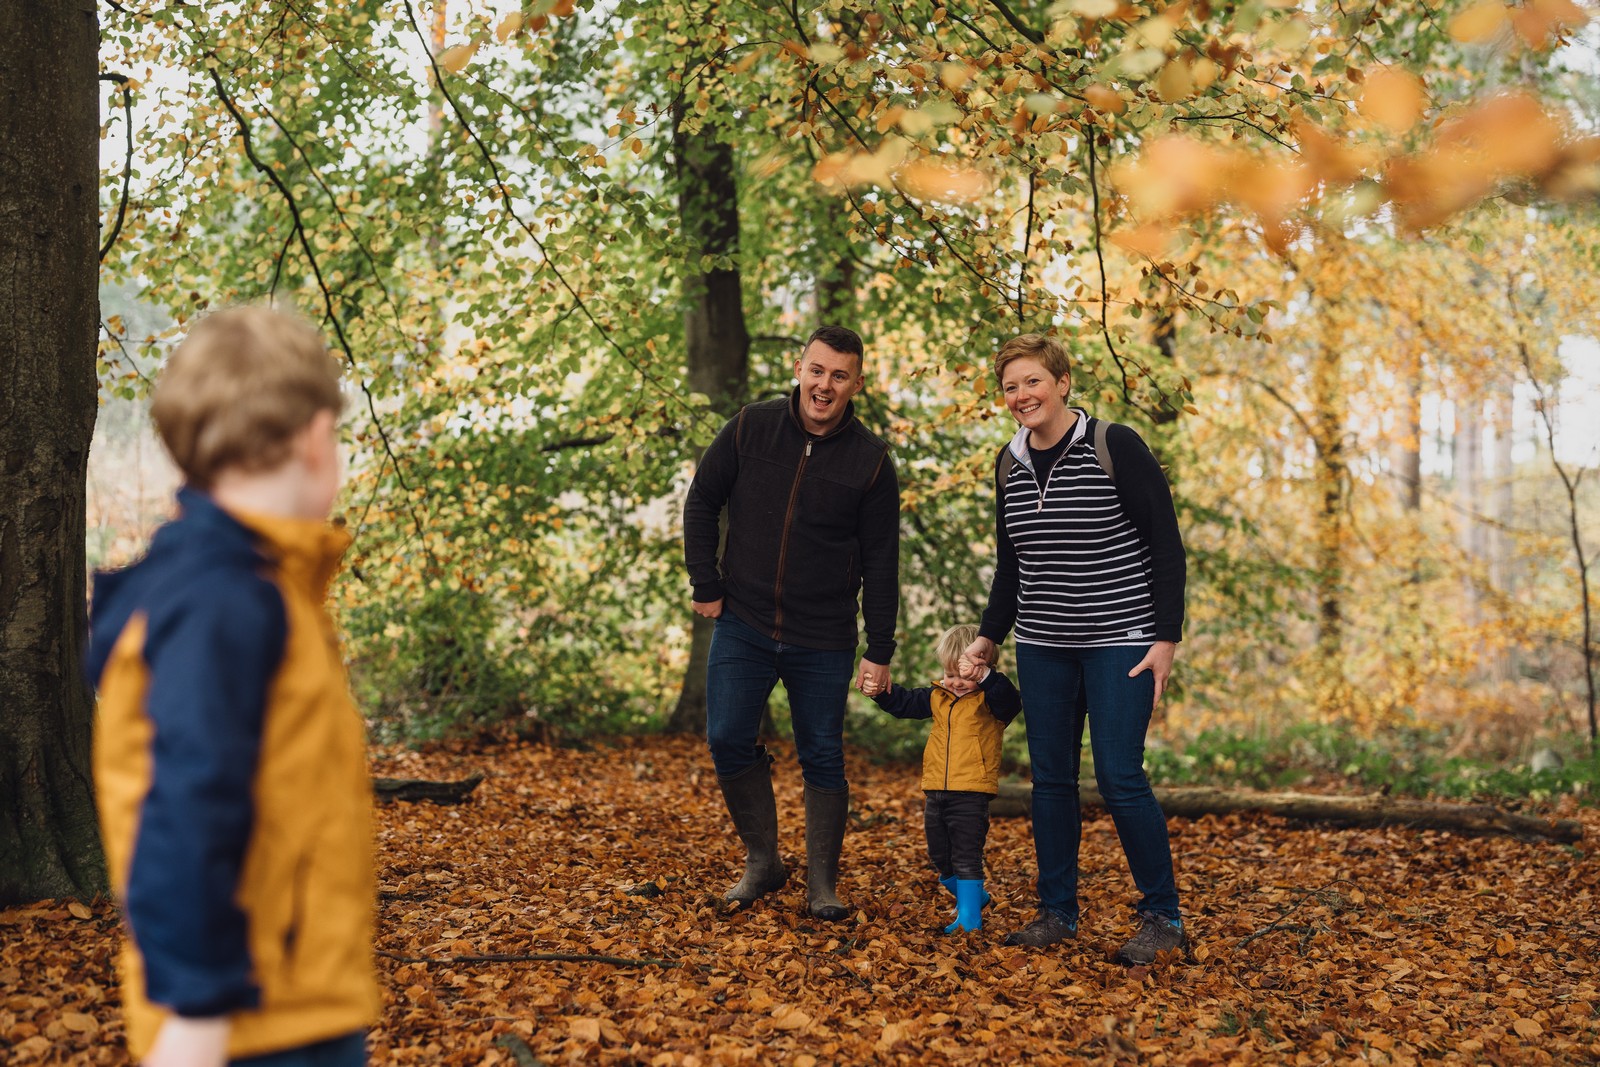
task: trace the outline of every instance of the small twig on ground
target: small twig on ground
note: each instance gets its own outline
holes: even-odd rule
[[[1320,931],[1318,927],[1301,924],[1286,924],[1286,920],[1307,900],[1318,897],[1339,884],[1355,885],[1348,879],[1340,878],[1332,881],[1314,890],[1304,891],[1301,896],[1273,922],[1240,940],[1235,947],[1243,947],[1256,940],[1276,931],[1283,930],[1300,933],[1305,937],[1309,937]]]

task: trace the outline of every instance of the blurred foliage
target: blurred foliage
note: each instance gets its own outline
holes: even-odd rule
[[[1353,732],[1377,737],[1390,721],[1474,715],[1528,732],[1570,733],[1581,656],[1562,519],[1547,507],[1548,452],[1520,461],[1510,511],[1465,505],[1449,478],[1431,472],[1422,507],[1406,507],[1393,484],[1395,450],[1422,448],[1406,417],[1413,384],[1430,406],[1488,404],[1538,376],[1565,381],[1564,337],[1595,337],[1596,226],[1585,210],[1518,206],[1549,192],[1583,196],[1591,90],[1558,49],[1582,23],[1564,7],[1267,5],[931,4],[765,8],[689,0],[644,4],[269,0],[259,5],[122,4],[104,14],[102,64],[131,81],[106,84],[107,136],[134,126],[125,223],[107,262],[102,379],[108,397],[136,396],[192,316],[233,301],[273,299],[302,308],[348,360],[350,483],[339,507],[357,542],[337,597],[363,702],[388,736],[428,736],[505,719],[564,734],[650,731],[674,705],[688,657],[688,586],[679,562],[678,515],[695,456],[722,421],[685,383],[683,281],[715,266],[739,271],[752,346],[747,398],[782,396],[799,343],[816,323],[819,283],[838,289],[869,346],[861,418],[894,444],[903,487],[903,615],[895,678],[923,685],[938,631],[980,615],[992,553],[992,457],[1011,429],[985,368],[1003,338],[1030,328],[1057,332],[1074,352],[1076,403],[1137,428],[1169,467],[1191,555],[1190,621],[1165,729],[1181,734],[1341,717]],[[741,222],[739,254],[711,262],[692,247],[678,216],[672,115],[733,145]],[[1502,146],[1472,163],[1473,189],[1394,185],[1395,168],[1480,136],[1495,86],[1517,85],[1572,120],[1530,122],[1524,159]],[[850,734],[884,756],[916,752],[921,734],[852,698]],[[1318,455],[1341,442],[1340,523],[1321,522]],[[1465,545],[1471,523],[1511,530],[1509,577]],[[1177,128],[1196,167],[1151,170],[1149,150]],[[1272,182],[1329,143],[1344,173]],[[1331,596],[1343,611],[1337,658],[1318,648],[1317,621]],[[101,198],[108,218],[123,200],[122,160],[108,150]],[[1338,399],[1309,387],[1319,354],[1333,349]],[[1506,196],[1473,214],[1447,215],[1493,193]],[[1536,354],[1521,372],[1512,336]]]

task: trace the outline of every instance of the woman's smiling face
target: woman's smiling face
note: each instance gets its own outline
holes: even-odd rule
[[[1040,430],[1054,425],[1065,413],[1065,402],[1071,388],[1068,377],[1053,378],[1039,360],[1024,357],[1015,359],[1005,365],[1001,382],[1006,406],[1018,424],[1031,430]]]

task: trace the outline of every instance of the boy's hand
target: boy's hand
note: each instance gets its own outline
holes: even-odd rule
[[[173,1015],[163,1023],[151,1050],[142,1062],[143,1067],[225,1067],[227,1060],[227,1047],[231,1021],[226,1016],[210,1018],[187,1018]]]

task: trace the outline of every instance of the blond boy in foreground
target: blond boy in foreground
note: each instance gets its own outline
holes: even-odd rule
[[[269,309],[244,306],[199,321],[165,367],[155,389],[151,415],[187,483],[178,495],[180,516],[157,531],[145,559],[122,571],[97,576],[91,622],[89,674],[99,690],[93,768],[108,866],[128,929],[120,967],[129,1052],[149,1066],[345,1067],[365,1063],[364,1032],[378,1017],[380,1001],[371,959],[375,887],[364,725],[351,700],[325,596],[350,539],[326,522],[341,482],[335,423],[342,406],[337,364],[312,327]]]

